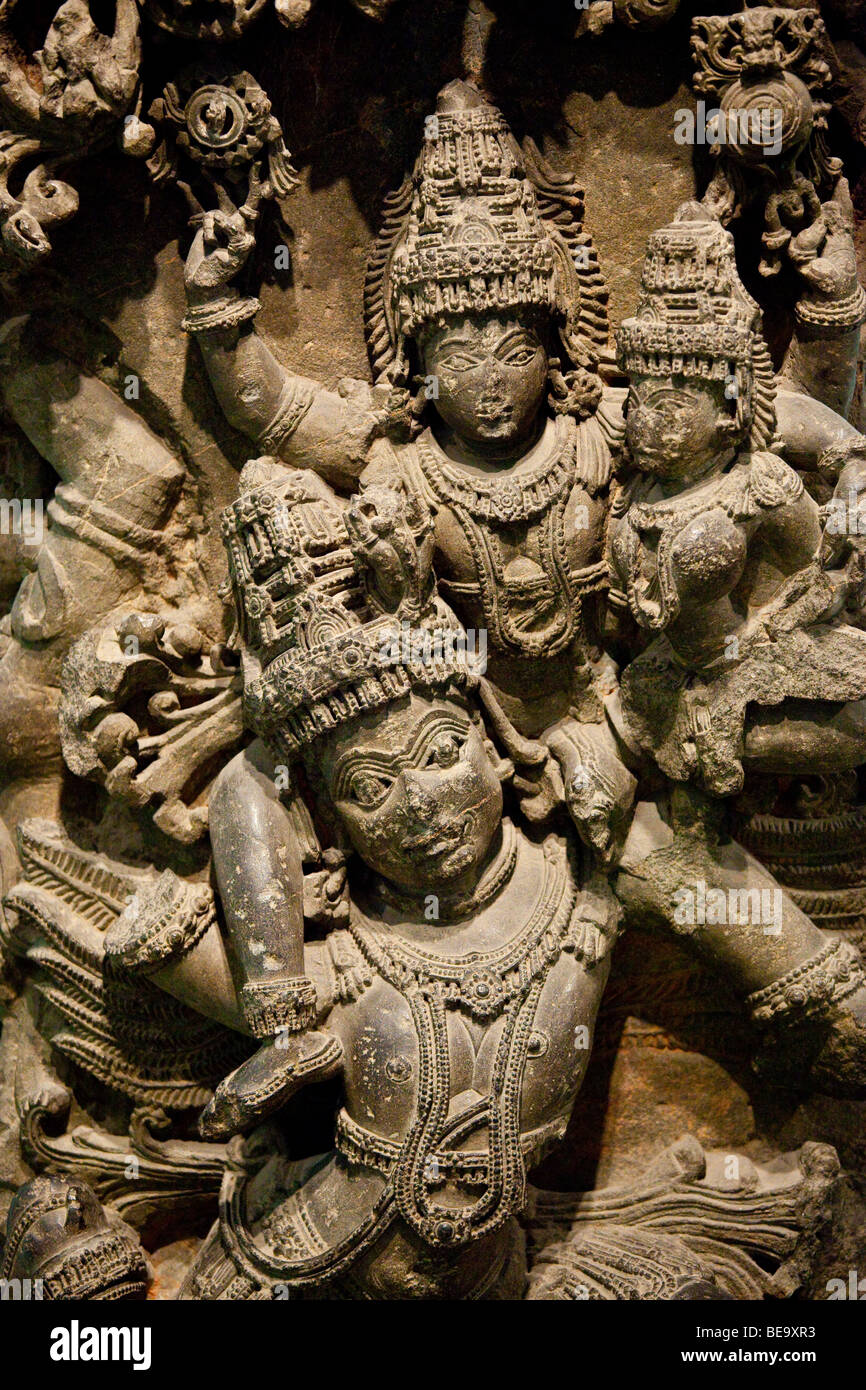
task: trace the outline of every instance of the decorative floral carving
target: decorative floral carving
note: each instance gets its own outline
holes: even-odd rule
[[[46,256],[52,247],[46,230],[72,216],[78,208],[78,195],[72,186],[54,176],[63,166],[107,145],[123,130],[124,117],[134,109],[138,92],[140,52],[138,10],[135,0],[117,0],[113,34],[103,34],[93,22],[87,0],[64,0],[57,10],[42,47],[34,56],[36,79],[31,81],[32,68],[22,55],[15,59],[15,41],[4,29],[4,16],[0,14],[0,79],[2,83],[2,106],[11,126],[0,132],[0,234],[4,258],[30,265]],[[22,167],[31,166],[22,181]],[[20,182],[19,194],[10,190]]]
[[[850,217],[837,193],[843,162],[830,153],[826,134],[832,76],[829,41],[817,10],[758,7],[734,16],[701,16],[692,22],[692,50],[697,66],[694,82],[697,92],[718,99],[720,131],[707,130],[717,167],[703,202],[726,224],[757,204],[764,212],[762,274],[777,275],[786,259],[804,271],[808,289],[797,309],[807,322],[849,325],[863,321],[864,299],[847,246],[850,241]]]

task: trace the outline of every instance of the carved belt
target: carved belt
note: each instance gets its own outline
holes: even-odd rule
[[[388,1139],[360,1125],[343,1108],[337,1118],[335,1148],[350,1162],[368,1167],[387,1177],[391,1175],[400,1156],[402,1144]],[[490,1179],[490,1154],[488,1150],[462,1150],[442,1148],[428,1154],[426,1161],[427,1179],[432,1183],[453,1181],[467,1187],[485,1187]],[[527,1169],[538,1163],[547,1151],[549,1145],[562,1137],[565,1121],[555,1120],[522,1134],[519,1140]],[[460,1118],[466,1120],[466,1128],[475,1127],[479,1116],[479,1107],[472,1107]]]

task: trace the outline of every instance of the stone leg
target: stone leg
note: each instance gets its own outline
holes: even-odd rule
[[[763,1031],[765,1046],[755,1065],[782,1084],[809,1084],[830,1094],[862,1096],[866,1093],[866,977],[857,951],[818,929],[757,860],[723,832],[724,806],[689,789],[676,787],[657,803],[640,802],[624,848],[615,887],[629,917],[673,932],[693,950],[723,972],[746,1001],[756,1026]]]

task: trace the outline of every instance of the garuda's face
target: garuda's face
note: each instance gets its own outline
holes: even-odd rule
[[[319,769],[356,852],[375,871],[400,888],[422,895],[471,881],[484,860],[502,816],[501,785],[484,742],[465,710],[457,702],[413,696],[329,736],[320,747]]]
[[[482,451],[517,446],[531,435],[545,396],[548,372],[548,355],[537,328],[528,318],[490,315],[453,320],[428,335],[423,344],[424,372],[435,384],[434,404],[442,420],[463,442]]]

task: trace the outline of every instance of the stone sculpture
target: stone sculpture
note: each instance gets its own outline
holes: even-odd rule
[[[644,275],[645,292],[637,315],[620,328],[621,353],[630,381],[626,452],[636,474],[614,506],[610,540],[614,566],[632,618],[645,631],[659,633],[671,657],[653,643],[627,668],[622,691],[627,722],[633,735],[676,781],[693,780],[719,797],[742,790],[744,775],[740,754],[753,744],[755,769],[778,773],[807,772],[819,751],[828,771],[856,768],[863,758],[862,706],[864,645],[862,629],[835,620],[851,606],[858,615],[860,590],[857,527],[844,566],[831,568],[840,558],[831,534],[822,540],[820,510],[793,469],[770,451],[773,421],[772,385],[756,307],[738,282],[731,237],[698,207],[684,207],[677,223],[652,237]],[[843,500],[862,491],[859,443],[839,476]],[[794,699],[801,717],[779,721],[768,710]]]
[[[1,631],[0,946],[8,977],[0,1177],[10,1192],[2,1276],[47,1282],[51,1297],[140,1298],[174,1238],[208,1230],[171,1289],[185,1299],[675,1299],[819,1296],[855,1144],[818,1107],[800,1149],[768,1164],[746,1156],[742,1124],[722,1148],[673,1131],[582,1194],[573,1172],[545,1191],[549,1164],[570,1162],[569,1118],[584,1104],[622,932],[693,958],[720,1010],[743,1009],[761,1095],[820,1097],[841,1116],[866,1095],[866,978],[851,921],[863,922],[862,769],[866,764],[863,503],[866,443],[857,426],[863,291],[858,283],[854,205],[831,141],[835,51],[817,10],[766,8],[693,20],[695,87],[740,134],[712,142],[709,185],[650,224],[637,304],[611,339],[610,296],[576,179],[515,134],[486,89],[499,16],[472,0],[463,37],[464,78],[446,80],[418,131],[411,172],[387,201],[352,310],[364,327],[372,377],[344,375],[335,388],[289,369],[270,343],[260,279],[272,237],[299,277],[307,255],[285,200],[311,196],[280,84],[258,43],[278,34],[288,63],[325,18],[309,4],[120,3],[109,35],[78,0],[65,0],[43,40],[36,91],[13,4],[3,8],[10,130],[0,209],[10,310],[0,331],[0,391],[18,478],[37,480],[48,526],[3,562],[9,610]],[[184,195],[191,236],[171,338],[186,332],[193,408],[167,409],[98,347],[96,324],[64,325],[52,311],[48,229],[77,210],[78,196],[48,175],[85,154],[99,160],[114,137],[180,228]],[[610,19],[652,35],[677,4],[599,5],[574,40],[593,45]],[[238,440],[239,479],[213,465],[228,426]],[[389,5],[354,4],[393,35]],[[147,68],[156,44],[179,61]]]

